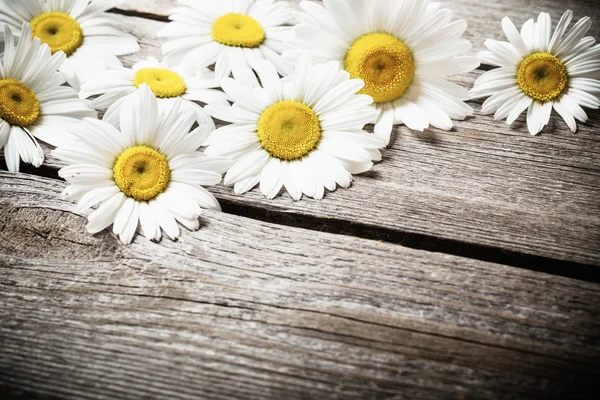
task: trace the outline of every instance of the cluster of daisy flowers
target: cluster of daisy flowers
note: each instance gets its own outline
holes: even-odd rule
[[[0,0],[0,140],[8,170],[18,172],[21,161],[40,167],[45,156],[38,139],[57,148],[52,153],[68,165],[58,172],[69,184],[63,195],[78,202],[80,210],[92,209],[87,228],[92,234],[111,227],[124,243],[130,243],[138,229],[150,240],[179,237],[181,226],[197,230],[202,209],[220,209],[217,199],[203,187],[223,183],[241,195],[258,186],[264,196],[273,200],[284,188],[295,201],[305,196],[321,200],[327,191],[350,187],[354,175],[364,173],[382,158],[380,150],[389,144],[394,124],[420,131],[433,127],[450,131],[454,122],[474,114],[466,100],[485,97],[481,112],[512,123],[526,110],[528,131],[535,135],[544,129],[554,108],[573,132],[588,118],[582,107],[600,108],[600,48],[592,37],[585,36],[592,22],[585,17],[568,30],[573,14],[567,10],[553,32],[549,14],[527,21],[519,31],[507,17],[501,22],[507,41],[486,40],[487,50],[471,57],[472,43],[462,37],[468,26],[464,20],[453,20],[451,11],[430,0],[345,0],[303,1],[295,14],[289,1],[261,0],[180,0],[170,16],[171,22],[157,34],[162,40],[163,61],[150,58],[125,68],[118,57],[139,51],[138,39],[124,31],[116,15],[107,11],[123,2],[119,0]],[[470,73],[482,62],[498,67],[480,75],[471,91],[448,81],[451,76]],[[217,130],[213,118],[226,122]]]

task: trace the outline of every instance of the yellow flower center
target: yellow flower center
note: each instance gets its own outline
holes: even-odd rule
[[[320,121],[314,111],[306,105],[297,101],[282,101],[269,106],[261,115],[258,122],[258,136],[264,149],[274,157],[290,161],[300,159],[307,155],[316,148],[322,133]]]
[[[256,20],[249,16],[241,14],[229,13],[220,17],[213,23],[211,32],[213,39],[217,42],[227,46],[252,48],[257,47],[263,43],[266,37],[264,29]]]
[[[360,93],[370,95],[376,103],[386,103],[401,97],[412,83],[415,70],[415,66],[411,50],[401,41],[388,33],[371,33],[361,37],[353,43],[346,55],[344,67],[353,79],[357,78],[365,81],[365,86]]]
[[[170,98],[180,96],[186,92],[187,88],[186,84],[183,78],[177,73],[167,69],[153,68],[142,68],[136,72],[133,82],[136,87],[139,87],[141,84],[146,83],[157,98]]]
[[[11,78],[7,79],[0,79],[0,118],[6,121],[10,124],[25,127],[29,126],[36,122],[40,114],[40,106],[37,98],[32,90],[23,83]]]
[[[561,95],[567,86],[568,80],[567,69],[560,59],[553,55],[545,52],[538,52],[530,55],[523,60],[519,66],[517,78],[518,84],[525,94],[531,98],[540,102],[545,103],[554,99]]]
[[[170,180],[171,173],[168,162],[165,156],[152,148],[143,145],[129,148],[123,151],[118,157],[113,168],[113,177],[117,185],[124,194],[138,201],[148,201],[153,199],[165,190]]]
[[[83,33],[79,23],[68,14],[61,12],[47,12],[37,16],[30,21],[32,29],[32,36],[40,38],[41,42],[48,44],[53,54],[59,51],[63,51],[68,56],[74,53],[83,43]]]

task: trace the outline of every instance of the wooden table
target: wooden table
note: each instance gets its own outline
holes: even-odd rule
[[[358,177],[351,189],[328,194],[324,200],[293,202],[287,194],[269,202],[256,190],[240,198],[223,185],[211,188],[223,205],[224,213],[206,212],[199,232],[184,232],[179,242],[150,243],[140,236],[127,248],[107,231],[92,237],[84,232],[86,217],[59,196],[65,185],[56,174],[62,164],[48,153],[45,167],[14,175],[0,170],[0,391],[11,398],[133,399],[234,398],[318,399],[389,398],[397,399],[596,398],[600,380],[600,286],[596,272],[600,266],[600,112],[595,111],[575,135],[556,116],[540,136],[530,137],[522,117],[512,128],[481,114],[457,124],[451,133],[433,129],[421,134],[398,126],[394,139],[373,171]],[[550,11],[555,24],[565,8],[573,9],[577,19],[589,14],[595,22],[592,34],[600,39],[600,9],[594,1],[516,0],[493,1],[453,0],[445,3],[470,24],[467,34],[479,51],[486,37],[501,38],[500,19],[507,14],[519,25],[542,10]],[[142,52],[122,59],[128,67],[146,55],[160,57],[160,43],[153,35],[165,25],[173,0],[133,0],[113,13],[141,40]],[[468,88],[486,67],[454,80]]]

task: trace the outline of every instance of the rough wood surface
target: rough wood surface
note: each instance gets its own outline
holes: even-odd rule
[[[600,289],[597,285],[494,264],[405,248],[395,245],[269,224],[213,212],[206,213],[201,231],[183,234],[179,242],[149,243],[139,236],[131,247],[121,246],[113,234],[85,235],[85,217],[72,211],[72,204],[59,199],[64,183],[51,179],[0,172],[0,391],[22,398],[124,399],[155,398],[306,398],[325,399],[376,398],[413,399],[586,398],[600,379]]]
[[[303,200],[295,203],[286,193],[273,201],[267,200],[256,190],[243,196],[235,196],[231,189],[221,186],[212,188],[219,198],[232,204],[259,209],[264,213],[285,215],[290,219],[311,218],[324,225],[335,223],[382,232],[383,237],[399,233],[402,242],[407,234],[416,234],[480,246],[585,264],[600,265],[600,196],[600,165],[597,161],[600,155],[600,112],[590,112],[590,121],[576,134],[571,134],[557,115],[540,136],[532,137],[527,133],[523,116],[512,129],[501,122],[477,113],[481,103],[472,102],[477,116],[458,123],[451,133],[433,129],[423,133],[413,132],[404,127],[397,127],[394,140],[384,154],[384,160],[375,166],[373,171],[358,177],[350,190],[341,190],[327,195],[324,201]],[[142,52],[124,58],[124,64],[129,65],[148,55],[160,57],[160,40],[153,35],[165,22],[121,15],[124,25],[141,40]],[[455,82],[469,88],[481,70],[469,75],[455,78]],[[60,168],[61,162],[48,155],[46,165],[51,168]]]

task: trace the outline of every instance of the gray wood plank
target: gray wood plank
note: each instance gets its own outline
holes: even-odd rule
[[[85,216],[74,212],[71,204],[59,198],[64,182],[29,175],[0,172],[0,377],[0,389],[19,397],[47,396],[78,399],[199,398],[411,398],[585,398],[600,376],[600,285],[367,240],[275,225],[207,211],[200,232],[184,232],[179,242],[150,243],[139,236],[131,246],[121,246],[116,237],[106,232],[93,237],[84,233]]]
[[[260,209],[263,214],[288,216],[287,220],[310,217],[325,226],[341,221],[338,225],[351,225],[388,234],[398,232],[402,234],[419,235],[538,256],[600,266],[600,199],[597,194],[600,187],[600,166],[597,161],[600,154],[600,112],[591,112],[590,123],[580,126],[579,134],[571,134],[564,123],[554,116],[551,123],[540,136],[532,137],[527,133],[523,117],[512,129],[488,116],[476,115],[466,121],[457,122],[455,130],[448,132],[432,129],[424,133],[412,132],[404,127],[397,127],[394,140],[384,154],[384,160],[370,172],[357,178],[352,188],[328,194],[322,202],[306,199],[294,203],[286,193],[272,201],[264,199],[257,189],[243,196],[235,196],[230,188],[219,186],[211,188],[219,199],[233,205]],[[134,17],[121,16],[124,23],[141,40],[142,52],[124,58],[124,64],[129,65],[148,55],[160,56],[160,41],[152,36],[165,23]],[[481,72],[477,71],[467,76],[455,78],[456,83],[469,87]],[[63,164],[50,156],[47,148],[46,166],[59,169]],[[473,102],[476,110],[481,103]]]

